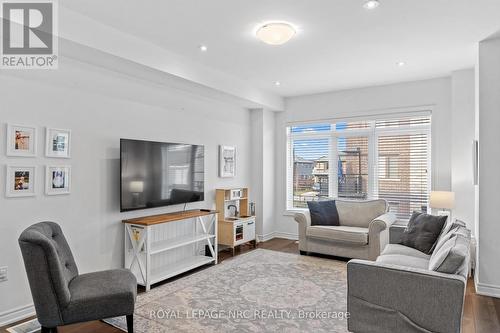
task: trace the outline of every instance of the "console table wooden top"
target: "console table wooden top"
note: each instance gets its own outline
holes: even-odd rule
[[[215,210],[208,211],[194,210],[188,210],[186,211],[177,212],[141,217],[132,219],[122,220],[123,223],[130,224],[142,225],[147,226],[165,223],[177,221],[192,218],[211,215],[219,213]]]

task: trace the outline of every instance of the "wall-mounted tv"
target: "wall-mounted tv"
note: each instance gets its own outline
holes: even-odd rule
[[[182,204],[204,200],[204,146],[187,144],[120,139],[121,193],[120,208],[121,212],[165,206],[169,205]]]

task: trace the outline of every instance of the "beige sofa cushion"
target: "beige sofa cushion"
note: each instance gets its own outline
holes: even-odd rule
[[[309,237],[330,240],[338,241],[356,244],[360,245],[364,245],[368,244],[368,228],[353,227],[339,226],[309,226],[306,231],[306,235]]]
[[[382,199],[377,200],[361,201],[348,201],[336,200],[336,205],[339,217],[340,226],[346,226],[368,228],[370,222],[376,218],[386,213],[387,209],[387,202]]]

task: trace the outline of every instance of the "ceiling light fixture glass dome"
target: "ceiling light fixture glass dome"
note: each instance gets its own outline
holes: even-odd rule
[[[377,0],[369,0],[365,2],[363,6],[366,9],[371,10],[377,8],[380,4],[381,3]]]
[[[256,32],[256,37],[263,42],[270,45],[281,45],[289,41],[296,34],[296,30],[291,24],[284,22],[271,22],[263,25],[258,28]]]

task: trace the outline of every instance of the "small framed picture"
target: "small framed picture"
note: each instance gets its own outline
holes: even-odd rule
[[[26,157],[36,157],[36,136],[37,132],[36,127],[7,124],[7,147],[6,152],[7,156]]]
[[[46,157],[63,158],[70,158],[71,136],[71,131],[62,129],[46,128]]]
[[[8,197],[20,197],[35,196],[36,168],[35,166],[28,166],[24,167],[18,166],[7,166],[6,195]]]
[[[219,154],[219,176],[222,178],[226,178],[235,177],[236,171],[236,147],[230,146],[220,145]]]
[[[70,193],[71,179],[71,166],[46,166],[46,195],[57,195],[68,194]]]

